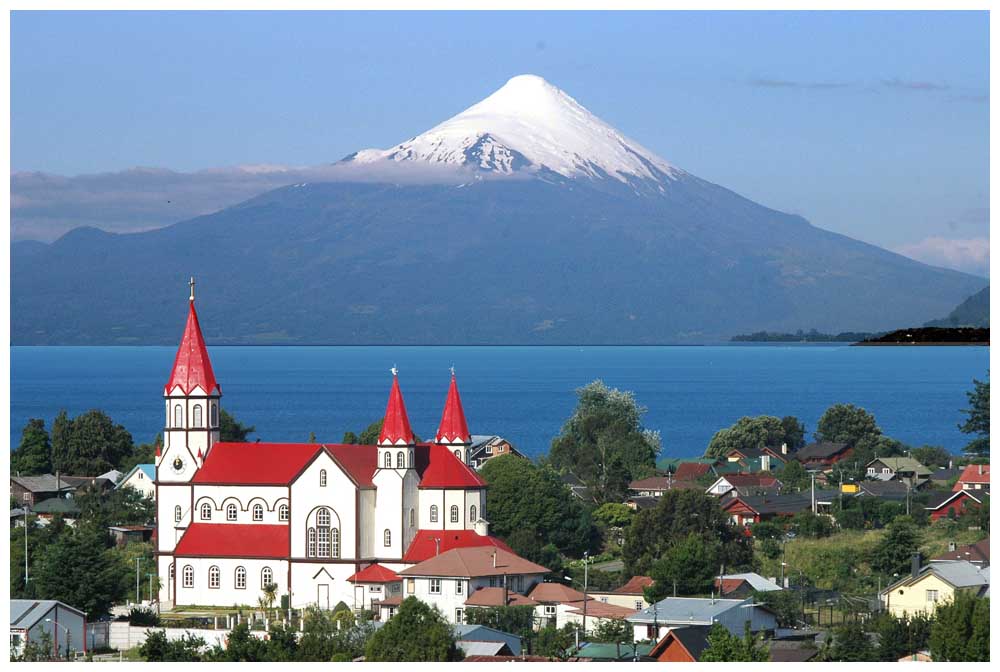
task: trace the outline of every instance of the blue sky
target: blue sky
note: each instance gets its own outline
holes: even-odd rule
[[[957,254],[953,267],[980,253],[988,235],[989,26],[986,12],[880,12],[440,13],[14,12],[11,22],[12,170],[74,175],[150,166],[186,171],[239,164],[311,165],[334,161],[360,148],[389,146],[419,133],[488,95],[515,74],[537,73],[571,94],[590,110],[676,165],[774,208],[802,214],[816,225],[914,255]]]

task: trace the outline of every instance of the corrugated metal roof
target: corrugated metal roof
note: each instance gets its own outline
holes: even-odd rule
[[[626,620],[636,623],[648,623],[689,622],[693,624],[711,624],[714,618],[734,608],[740,608],[744,605],[750,604],[750,600],[669,597],[626,618]]]
[[[75,613],[82,617],[85,616],[84,612],[56,600],[31,600],[11,599],[10,604],[10,628],[29,629],[43,619],[54,607],[59,606]]]

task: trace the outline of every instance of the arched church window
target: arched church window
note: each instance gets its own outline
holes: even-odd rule
[[[408,463],[411,468],[415,467],[414,466],[414,454],[412,448],[409,452],[409,461]]]
[[[416,523],[415,518],[415,509],[410,507],[409,512],[409,525],[412,529],[413,526],[414,528]]]
[[[326,487],[327,483],[327,474],[326,470],[320,470],[319,475],[319,483],[320,487]]]
[[[261,574],[261,587],[262,589],[273,583],[273,573],[271,567],[263,567]]]
[[[392,461],[391,454],[387,451],[384,455],[384,467],[387,468],[391,468],[392,466]]]
[[[218,410],[218,406],[215,402],[210,405],[210,419],[211,427],[217,427],[219,424]]]
[[[235,589],[246,589],[246,570],[243,566],[236,567],[235,576]]]
[[[172,563],[169,566],[169,572],[168,576],[170,581],[174,580],[175,576],[175,565],[176,564]]]
[[[406,464],[405,463],[405,453],[401,451],[397,453],[397,459],[396,464],[397,468],[405,468]]]
[[[387,528],[384,531],[384,546],[387,547],[391,546],[391,530]]]
[[[200,404],[196,404],[193,408],[193,426],[199,428],[203,427],[202,420],[203,420],[202,413],[202,407]]]
[[[180,522],[182,517],[182,511],[181,506],[177,505],[174,509],[174,518],[175,522]]]
[[[340,558],[340,538],[339,529],[334,527],[330,529],[331,551],[331,557],[336,558]]]
[[[218,566],[212,566],[209,570],[209,589],[218,589],[220,586],[220,570]]]
[[[459,522],[459,507],[456,505],[452,505],[450,508],[450,522],[455,523]]]
[[[281,504],[279,507],[279,521],[289,521],[289,508],[287,504]]]
[[[185,565],[182,572],[183,587],[188,588],[193,588],[194,575],[194,571],[192,565]]]
[[[238,511],[237,507],[235,503],[231,503],[227,505],[226,516],[228,521],[237,521]]]
[[[307,535],[307,557],[316,557],[316,530],[313,528],[309,528]]]
[[[201,505],[201,520],[211,520],[212,508],[210,503],[206,502]]]
[[[461,460],[461,451],[456,449],[454,452],[455,457]]]
[[[477,519],[477,508],[474,504],[470,508],[470,521],[475,522]]]
[[[439,513],[437,505],[432,505],[430,508],[430,522],[434,523],[438,522],[438,517]]]
[[[317,553],[318,557],[331,557],[330,531],[331,515],[328,509],[322,508],[318,510],[316,518],[317,522],[316,532],[317,534]]]
[[[254,505],[253,510],[253,520],[257,522],[263,521],[264,510],[262,505],[258,503]]]
[[[178,428],[183,426],[183,407],[179,404],[174,405],[174,427]]]

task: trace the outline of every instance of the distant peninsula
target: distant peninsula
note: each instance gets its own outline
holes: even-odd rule
[[[794,333],[760,331],[749,334],[742,334],[734,336],[729,340],[733,342],[789,342],[793,343],[808,342],[848,342],[852,343],[880,336],[881,332],[877,333],[867,332],[841,332],[837,334],[830,334],[818,332],[815,328],[807,332],[800,330]]]
[[[950,328],[934,327],[920,327],[922,328],[901,329],[879,336],[863,340],[855,345],[866,346],[923,345],[972,345],[989,346],[989,328],[965,327]]]

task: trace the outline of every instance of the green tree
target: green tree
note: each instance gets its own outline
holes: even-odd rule
[[[509,542],[515,551],[536,562],[541,562],[545,547],[550,543],[568,556],[580,557],[584,551],[592,550],[598,536],[589,513],[580,501],[572,496],[568,488],[550,468],[537,466],[527,460],[511,455],[504,455],[489,460],[481,467],[480,476],[488,483],[486,508],[489,513],[492,531]]]
[[[342,443],[348,445],[355,445],[359,444],[358,435],[351,431],[346,431],[342,439]]]
[[[965,449],[966,454],[983,456],[989,454],[989,381],[981,381],[973,379],[974,389],[967,393],[970,407],[961,411],[968,416],[965,422],[958,426],[963,433],[978,435]]]
[[[202,660],[201,650],[205,647],[205,641],[200,637],[187,633],[177,640],[168,640],[164,630],[154,630],[149,632],[144,642],[139,648],[138,652],[147,662],[198,662]]]
[[[614,618],[610,619],[600,619],[590,638],[593,641],[607,643],[632,643],[634,635],[633,627],[627,620],[620,618]]]
[[[777,479],[782,483],[782,492],[798,492],[810,487],[811,478],[808,472],[798,460],[791,459],[779,469],[775,475]]]
[[[541,628],[532,642],[533,646],[532,653],[542,656],[564,660],[568,658],[575,642],[576,632],[574,624],[566,623],[561,629],[551,625]]]
[[[767,646],[764,642],[753,636],[747,623],[745,627],[744,637],[740,638],[730,633],[728,629],[717,623],[711,626],[707,639],[708,645],[702,652],[698,662],[764,662],[769,660],[769,651]]]
[[[70,420],[64,410],[54,420],[51,437],[52,457],[52,468],[66,474],[95,476],[118,467],[134,450],[132,436],[122,425],[116,424],[101,410],[91,410]]]
[[[676,585],[676,595],[683,596],[707,593],[711,590],[714,578],[720,568],[720,545],[712,539],[706,539],[702,534],[691,532],[686,537],[666,549],[661,558],[653,563],[650,575],[656,582],[646,590],[646,599],[651,602],[656,602],[673,594]]]
[[[130,486],[106,491],[99,488],[87,488],[78,490],[74,500],[80,510],[80,519],[99,528],[123,525],[150,525],[155,522],[156,506],[154,501]]]
[[[899,517],[889,525],[887,532],[872,551],[869,563],[873,570],[884,575],[890,576],[896,573],[905,574],[910,570],[912,556],[918,550],[919,538],[917,528],[907,517]]]
[[[989,661],[989,598],[978,598],[967,591],[957,591],[953,601],[937,606],[929,640],[931,655],[935,662],[982,661]]]
[[[662,448],[658,433],[644,429],[640,421],[647,409],[639,405],[631,392],[608,388],[600,379],[595,381],[577,390],[578,403],[571,417],[564,423],[560,435],[552,441],[549,458],[555,470],[572,472],[588,486],[598,503],[623,499],[632,480],[654,474],[656,458]]]
[[[882,661],[891,662],[897,661],[903,657],[927,648],[932,622],[927,616],[920,614],[903,618],[898,618],[890,614],[885,613],[874,619],[872,626],[873,630],[878,636],[877,659]]]
[[[936,446],[920,446],[911,450],[911,456],[926,467],[933,469],[936,467],[946,467],[953,461],[953,457],[946,449]]]
[[[851,404],[835,404],[827,409],[819,420],[815,437],[818,441],[822,441],[846,443],[855,447],[863,439],[881,435],[881,430],[877,425],[874,417],[864,409]]]
[[[705,456],[719,458],[723,457],[733,450],[747,450],[760,449],[766,446],[780,446],[781,442],[786,442],[786,429],[781,419],[773,416],[757,416],[755,417],[743,417],[730,427],[719,430],[710,441],[705,452]]]
[[[462,660],[463,654],[456,644],[452,628],[438,610],[411,596],[403,600],[396,615],[372,635],[365,648],[366,661],[399,662],[423,661],[428,662],[441,662]]]
[[[42,662],[55,660],[52,639],[48,632],[42,631],[36,638],[25,643],[20,655],[11,657],[12,662]]]
[[[255,426],[244,425],[224,409],[220,409],[219,423],[220,441],[225,442],[246,442],[249,435],[255,432]]]
[[[86,612],[91,619],[107,614],[111,605],[124,599],[128,590],[130,569],[110,546],[110,539],[106,530],[83,524],[65,529],[51,540],[45,547],[36,551],[39,556],[34,564],[32,577],[36,594],[72,605]]]
[[[627,573],[634,575],[648,575],[655,561],[663,557],[673,545],[688,538],[689,534],[694,533],[702,536],[706,543],[717,543],[719,547],[719,562],[734,571],[752,565],[753,549],[750,541],[734,527],[720,509],[716,499],[696,490],[672,490],[665,493],[655,507],[638,512],[626,532],[623,553]]]
[[[291,662],[296,660],[298,641],[297,632],[291,625],[282,623],[272,622],[269,628],[269,635],[266,646],[265,660],[272,662]]]
[[[527,605],[517,606],[485,607],[470,607],[464,613],[465,623],[483,625],[516,635],[525,640],[529,639],[533,636],[534,614],[534,607]]]
[[[824,516],[814,514],[810,511],[802,511],[794,515],[790,525],[798,535],[809,538],[822,538],[830,536],[833,532],[833,528],[828,518]]]
[[[771,590],[773,591],[754,592],[754,602],[763,604],[774,613],[779,627],[788,628],[795,628],[801,620],[801,596],[789,590]]]
[[[833,634],[833,643],[827,654],[827,660],[841,662],[851,662],[872,661],[876,659],[876,652],[869,636],[861,624],[856,622],[846,624],[834,629]]]
[[[124,474],[127,474],[131,469],[140,464],[153,464],[155,461],[155,455],[158,446],[162,446],[162,436],[158,433],[152,442],[141,444],[135,446],[133,452],[123,460],[121,464],[116,468]]]
[[[624,528],[630,524],[634,513],[632,509],[623,503],[609,502],[598,507],[593,511],[592,516],[593,520],[599,525],[606,528]]]
[[[52,472],[51,453],[51,445],[49,435],[45,428],[44,420],[32,418],[28,421],[22,432],[21,441],[17,448],[11,455],[11,474],[30,475],[37,475]]]
[[[217,645],[211,650],[206,658],[212,662],[258,662],[266,660],[267,648],[265,641],[254,636],[250,632],[248,623],[244,621],[231,630],[227,638],[225,648]]]
[[[805,425],[794,416],[786,416],[781,419],[781,423],[784,429],[784,441],[787,445],[790,451],[797,450],[805,445],[805,440],[806,430]]]

